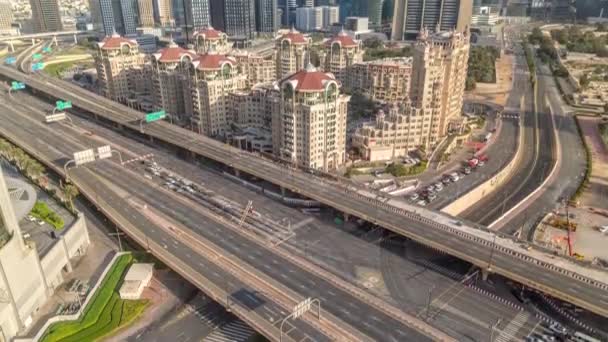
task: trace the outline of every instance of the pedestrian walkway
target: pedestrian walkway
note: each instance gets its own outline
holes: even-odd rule
[[[244,342],[250,339],[251,336],[255,333],[253,329],[240,320],[235,320],[222,326],[203,339],[203,342]]]
[[[525,326],[526,322],[530,319],[531,315],[525,311],[520,311],[505,327],[503,330],[501,330],[494,341],[499,342],[505,342],[517,340],[521,340],[521,338],[517,335],[521,329]]]

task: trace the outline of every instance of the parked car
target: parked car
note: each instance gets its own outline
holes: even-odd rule
[[[608,231],[608,225],[603,225],[605,226],[600,226],[598,229],[599,232],[603,233],[607,233]]]
[[[466,167],[463,169],[463,173],[466,175],[470,174],[472,170],[471,169],[470,167]]]
[[[449,176],[445,176],[442,180],[442,183],[446,185],[449,185],[447,184],[451,183],[451,178],[450,180]]]
[[[434,184],[435,188],[435,190],[439,192],[443,190],[444,188],[442,183],[440,182],[438,182]]]
[[[417,201],[415,200],[419,199],[419,195],[417,193],[413,193],[410,197],[411,202],[412,201]]]
[[[437,195],[433,194],[429,194],[427,197],[427,199],[429,203],[436,199],[437,197]]]
[[[424,200],[421,200],[416,203],[420,206],[426,206],[427,204],[428,203]]]

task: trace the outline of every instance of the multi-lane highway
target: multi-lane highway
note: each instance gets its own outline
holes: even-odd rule
[[[556,263],[547,256],[534,251],[520,250],[493,244],[490,238],[482,238],[459,232],[466,227],[461,228],[453,218],[428,211],[411,207],[406,211],[396,209],[379,201],[370,200],[332,182],[320,182],[310,175],[296,170],[289,171],[271,162],[227,146],[211,139],[203,137],[178,127],[163,122],[144,126],[146,135],[182,148],[191,153],[225,163],[234,168],[265,179],[319,201],[344,212],[378,224],[383,227],[431,246],[442,249],[451,254],[485,268],[492,254],[492,271],[514,279],[531,287],[537,288],[556,296],[575,303],[597,313],[608,315],[608,306],[595,300],[605,294],[600,285],[602,275],[588,270],[585,276],[572,274],[579,272],[577,266],[569,266],[565,260],[560,260],[560,264],[570,269],[566,274],[550,265]],[[138,131],[142,114],[83,90],[74,85],[52,79],[47,79],[36,76],[26,76],[6,67],[0,67],[0,73],[10,78],[25,81],[29,86],[54,96],[72,100],[74,105],[119,124],[120,127]],[[585,292],[571,291],[573,282],[584,288]],[[587,275],[598,280],[589,282]],[[547,261],[538,262],[539,258]],[[414,210],[419,214],[411,214]]]
[[[393,338],[397,340],[414,340],[451,339],[440,334],[432,333],[432,338],[408,326],[403,313],[387,314],[387,309],[380,309],[371,304],[369,300],[355,295],[336,284],[336,280],[328,278],[304,267],[270,248],[266,248],[256,241],[237,229],[227,229],[228,224],[199,206],[151,183],[139,174],[128,171],[113,163],[99,162],[92,168],[81,167],[69,170],[70,178],[98,203],[112,203],[110,207],[122,219],[121,226],[131,234],[142,237],[139,242],[144,246],[157,246],[156,252],[167,253],[181,261],[185,267],[210,278],[212,284],[223,287],[235,298],[236,307],[249,307],[271,325],[279,321],[290,310],[285,308],[286,298],[304,298],[308,296],[323,299],[322,325],[318,327],[312,318],[305,324],[297,322],[298,328],[293,331],[296,340],[301,339],[305,333],[315,340],[325,340],[329,337],[350,340],[383,340]],[[72,152],[95,144],[88,135],[65,134],[65,126],[44,126],[41,112],[36,119],[18,116],[14,108],[19,104],[3,104],[3,134],[36,151],[60,170]],[[208,263],[212,263],[215,255],[232,255],[239,262],[217,265],[209,265],[204,261],[205,254],[200,250],[213,251]],[[239,272],[240,277],[221,271],[225,267],[229,270],[237,268],[236,264],[250,266]],[[260,330],[260,323],[249,318],[248,323]],[[374,324],[359,324],[367,318],[374,320]],[[219,260],[233,260],[225,256]],[[247,279],[259,279],[255,283]],[[428,331],[434,331],[423,324]]]
[[[252,200],[256,211],[276,222],[288,216],[297,235],[280,245],[287,251],[306,257],[320,267],[327,270],[349,282],[364,285],[371,280],[377,279],[368,290],[407,313],[417,315],[424,311],[428,295],[427,290],[434,284],[436,300],[433,304],[433,313],[431,323],[460,341],[469,337],[479,340],[488,336],[490,326],[500,319],[504,321],[497,329],[501,329],[517,316],[518,310],[480,293],[472,288],[467,288],[457,283],[463,274],[446,271],[444,262],[446,255],[422,249],[413,242],[402,243],[396,240],[398,251],[389,251],[372,243],[379,238],[373,234],[362,235],[358,228],[338,229],[277,203],[260,194],[241,187],[235,188],[234,183],[216,171],[193,165],[159,149],[123,136],[109,129],[77,117],[72,117],[76,125],[95,134],[82,139],[102,145],[111,142],[113,146],[122,152],[125,159],[154,152],[156,161],[182,176],[190,179],[225,198],[231,206],[243,208],[247,200]],[[42,117],[35,112],[49,111],[50,106],[25,93],[16,93],[11,104],[34,117]],[[523,338],[538,326],[538,320],[532,316],[520,324],[516,337]],[[40,128],[55,130],[66,138],[80,131],[54,124],[50,126],[37,125]],[[129,168],[137,171],[140,178],[145,181],[143,166],[138,163],[131,163]],[[353,314],[348,306],[343,305],[337,309],[347,315]],[[22,113],[12,115],[14,120],[28,122],[18,118]],[[152,189],[149,193],[152,197],[157,189]],[[158,184],[151,184],[150,188],[155,188]],[[371,274],[367,278],[360,274]]]

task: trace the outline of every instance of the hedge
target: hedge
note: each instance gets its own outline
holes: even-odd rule
[[[570,198],[570,202],[574,203],[577,202],[580,197],[583,193],[588,187],[590,178],[592,171],[592,154],[590,149],[586,141],[579,123],[577,116],[575,116],[575,120],[577,131],[581,139],[586,153],[587,165],[584,176],[583,181],[579,185],[574,195]]]
[[[48,223],[53,226],[56,230],[60,230],[64,228],[64,220],[57,214],[50,209],[46,203],[39,201],[37,201],[34,206],[30,214],[32,216],[42,220]]]

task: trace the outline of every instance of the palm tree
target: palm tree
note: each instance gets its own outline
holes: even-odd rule
[[[78,188],[72,184],[65,184],[62,189],[64,195],[68,201],[71,210],[74,211],[73,200],[76,196],[78,196],[79,192]]]
[[[26,173],[33,179],[37,179],[42,175],[45,170],[44,166],[37,161],[32,159],[28,164],[27,166]]]

